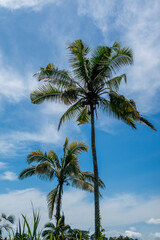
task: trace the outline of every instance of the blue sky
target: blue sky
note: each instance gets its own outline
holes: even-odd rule
[[[152,1],[142,0],[129,1],[89,0],[51,0],[14,0],[0,0],[0,81],[1,85],[0,92],[0,175],[0,212],[12,213],[17,216],[23,213],[31,214],[31,201],[41,211],[42,219],[42,224],[48,220],[45,195],[54,187],[54,183],[44,182],[35,177],[21,181],[16,178],[21,170],[27,166],[26,161],[27,154],[34,150],[40,149],[46,151],[53,148],[60,156],[62,152],[62,147],[65,137],[68,136],[70,140],[84,140],[90,145],[90,125],[78,127],[74,121],[65,123],[59,133],[57,127],[59,118],[67,108],[62,105],[49,102],[38,105],[31,104],[29,93],[40,85],[32,75],[39,70],[40,66],[45,67],[48,63],[52,62],[62,68],[69,69],[67,48],[67,42],[81,39],[89,44],[93,48],[99,45],[106,45],[111,46],[115,40],[119,40],[122,45],[126,45],[132,48],[134,53],[134,65],[120,70],[127,73],[128,85],[122,84],[120,92],[129,98],[133,98],[137,102],[137,107],[144,116],[154,124],[158,131],[154,132],[145,126],[137,125],[138,130],[133,130],[124,124],[100,112],[96,125],[96,141],[100,176],[106,184],[106,188],[102,193],[101,207],[102,223],[108,235],[115,235],[122,234],[143,239],[160,239],[160,160],[159,137],[160,121],[160,82],[159,78],[160,54],[160,2],[156,0]],[[93,228],[93,195],[74,189],[66,189],[64,194],[63,207],[67,223],[87,229]],[[83,170],[92,170],[91,150],[89,153],[81,155],[81,165]]]

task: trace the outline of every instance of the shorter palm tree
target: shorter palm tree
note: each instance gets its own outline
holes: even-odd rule
[[[60,218],[60,214],[62,202],[62,197],[64,184],[74,186],[78,188],[92,192],[94,192],[94,185],[92,184],[94,180],[94,174],[90,172],[81,172],[78,155],[82,152],[88,151],[88,145],[84,142],[73,141],[69,145],[68,138],[66,138],[63,148],[63,157],[59,160],[57,154],[52,150],[49,151],[48,154],[41,151],[40,150],[33,152],[27,156],[27,163],[31,164],[36,161],[37,165],[30,166],[25,169],[20,173],[19,178],[22,179],[35,175],[43,179],[53,180],[55,176],[57,179],[57,184],[55,188],[47,195],[48,208],[49,212],[49,218],[51,219],[53,215],[54,206],[56,202],[56,219],[57,225]],[[104,183],[99,179],[99,185],[102,189],[105,187]]]
[[[7,217],[6,214],[2,213],[0,219],[0,240],[2,240],[2,230],[5,229],[8,233],[10,229],[12,229],[12,227],[11,227],[10,223],[13,224],[14,224],[15,219],[13,215],[11,215]]]
[[[65,218],[63,214],[62,216],[59,220],[57,226],[56,226],[51,222],[46,223],[44,227],[44,229],[42,233],[42,238],[43,236],[45,240],[50,239],[66,239],[66,235],[67,237],[70,231],[71,231],[71,227],[70,226],[65,224]]]

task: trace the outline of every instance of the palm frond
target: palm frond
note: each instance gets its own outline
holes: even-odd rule
[[[53,228],[54,230],[55,226],[52,222],[49,222],[45,224],[44,227],[45,228]]]
[[[15,221],[15,217],[13,215],[9,215],[7,218],[7,222],[8,221],[13,224]]]
[[[77,40],[74,42],[69,44],[68,48],[69,50],[69,61],[71,62],[71,66],[72,66],[75,77],[84,83],[89,81],[89,67],[88,63],[89,63],[87,58],[86,57],[90,50],[89,46],[85,43],[84,44],[81,40]]]
[[[91,67],[92,71],[91,74],[91,78],[95,80],[94,83],[98,82],[97,81],[97,79],[101,80],[105,78],[103,77],[110,77],[110,71],[111,70],[107,69],[106,65],[111,54],[111,48],[106,46],[99,46],[93,50],[90,61],[91,63]],[[105,66],[105,72],[104,69],[104,64]]]
[[[81,106],[81,102],[80,100],[78,101],[74,104],[70,106],[72,107],[69,107],[65,113],[64,113],[60,119],[58,127],[58,131],[59,130],[62,124],[63,123],[67,120],[71,120],[72,118],[76,117],[76,115],[80,112],[82,108]]]
[[[68,99],[69,103],[69,104],[73,103],[78,100],[78,98],[79,94],[83,94],[84,90],[81,88],[76,86],[72,86],[68,88],[64,90],[64,91],[62,95],[62,99],[66,105],[68,103],[65,103],[66,99]]]
[[[42,151],[40,150],[36,150],[38,151],[34,151],[27,155],[27,161],[29,164],[33,162],[40,162],[45,161],[43,157],[44,157],[44,155]]]
[[[68,138],[69,137],[66,137],[65,142],[63,146],[63,152],[65,153],[68,146],[68,141],[69,143]]]
[[[133,52],[131,48],[127,47],[121,47],[120,43],[116,42],[117,43],[113,44],[112,50],[113,48],[112,54],[108,62],[108,69],[115,74],[117,70],[118,70],[122,67],[124,66],[133,64]]]
[[[49,63],[46,68],[40,68],[40,71],[39,71],[32,76],[37,76],[38,81],[46,81],[56,85],[59,88],[67,88],[72,86],[75,85],[75,81],[73,80],[69,74],[69,72],[65,70],[59,70],[57,66],[56,68],[53,63]]]
[[[59,159],[56,153],[52,150],[51,149],[48,153],[48,158],[54,160],[52,162],[54,166],[55,164],[56,168],[60,168],[60,164]]]
[[[76,156],[80,154],[81,152],[86,151],[87,153],[89,146],[83,141],[75,141],[71,142],[68,146],[68,155],[76,155]]]
[[[94,192],[94,185],[90,183],[85,181],[82,179],[77,178],[73,178],[72,181],[72,186],[76,187],[77,188],[91,192]]]
[[[56,171],[56,170],[50,162],[44,162],[40,163],[36,166],[35,171],[35,172],[38,176],[39,177],[43,179],[51,179],[49,180],[53,179],[54,175],[54,174]]]
[[[63,171],[64,176],[66,177],[71,175],[74,174],[75,176],[79,174],[81,170],[80,169],[79,161],[77,157],[71,155],[67,155],[66,159],[65,160]]]
[[[7,215],[4,213],[2,213],[1,216],[3,219],[7,220]]]
[[[115,77],[107,81],[106,84],[110,89],[110,90],[117,91],[118,91],[122,80],[123,78],[126,84],[127,82],[126,74],[122,74],[122,75]]]
[[[92,183],[94,183],[94,173],[90,172],[82,172],[82,175],[86,181],[88,181]],[[98,182],[99,180],[98,184],[99,182],[99,188],[100,186],[103,190],[105,187],[105,185],[101,179],[99,178]]]
[[[124,97],[124,96],[112,91],[109,95],[110,97],[110,101],[101,98],[101,100],[100,104],[102,108],[111,114],[115,117],[122,120],[123,121],[127,124],[131,126],[132,128],[136,129],[136,122],[139,122],[146,125],[151,128],[151,129],[156,131],[155,127],[146,119],[141,115],[140,114],[137,109],[136,106],[135,102],[131,99],[128,99]]]
[[[56,102],[62,102],[66,104],[67,104],[71,103],[67,100],[69,99],[63,99],[62,94],[63,92],[57,88],[53,87],[53,85],[49,83],[45,84],[40,87],[31,93],[30,96],[32,103],[37,104],[39,104],[46,100],[50,100]]]
[[[148,120],[141,116],[136,120],[139,122],[142,124],[143,124],[151,128],[152,130],[157,131],[155,127],[154,128],[153,124],[151,124]]]
[[[38,151],[34,151],[29,154],[28,154],[27,158],[27,162],[30,164],[33,162],[42,163],[47,161],[48,162],[52,163],[54,162],[52,156],[51,158],[48,154],[47,156],[47,153],[44,153],[40,150],[36,150]]]
[[[47,196],[48,210],[49,214],[49,218],[51,219],[53,214],[54,209],[54,205],[56,201],[58,189],[58,187],[54,188]]]
[[[111,100],[110,101],[106,99],[102,98],[100,98],[100,107],[101,107],[103,111],[105,111],[112,116],[118,119],[123,121],[124,122],[128,125],[135,129],[136,129],[136,125],[133,116],[134,109],[132,105],[128,105],[128,101],[124,101],[128,99],[126,99],[121,95],[118,96],[120,97],[117,102],[116,100],[115,102]]]
[[[35,168],[35,166],[32,166],[28,167],[22,171],[19,175],[19,179],[23,179],[31,176],[36,174],[35,171],[36,166]]]
[[[80,125],[87,123],[90,123],[91,119],[90,115],[89,114],[89,110],[88,106],[87,106],[83,108],[78,115],[78,117],[76,121],[77,121],[79,126]]]
[[[120,67],[134,63],[133,62],[133,56],[132,51],[130,48],[126,47],[123,47],[123,49],[117,41],[112,47],[101,46],[97,47],[93,53],[91,58],[92,68],[92,75],[91,75],[94,82],[94,84],[98,85],[102,80],[102,83],[105,79],[105,78],[109,79],[113,76],[112,75],[116,73],[116,71],[120,69]]]
[[[117,50],[121,48],[121,45],[119,41],[117,39],[113,44],[112,49]]]

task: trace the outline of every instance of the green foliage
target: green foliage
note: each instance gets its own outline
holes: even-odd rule
[[[2,231],[4,230],[8,232],[11,230],[12,230],[12,228],[11,224],[14,224],[15,218],[13,215],[9,215],[7,218],[7,215],[4,213],[2,213],[0,217],[0,240],[2,239]]]
[[[152,124],[141,115],[137,109],[134,100],[126,98],[118,92],[122,80],[127,81],[126,75],[124,74],[117,76],[113,76],[124,66],[133,64],[133,56],[132,49],[126,46],[122,47],[118,41],[115,41],[112,47],[104,46],[99,46],[91,51],[88,45],[80,40],[76,40],[75,42],[69,44],[68,48],[69,52],[69,60],[72,70],[71,74],[66,71],[55,68],[53,64],[48,64],[46,68],[42,68],[36,75],[39,81],[48,82],[30,94],[32,103],[38,104],[46,100],[58,101],[70,106],[60,119],[58,129],[60,129],[61,125],[67,120],[69,120],[74,117],[79,125],[91,122],[92,128],[92,150],[95,179],[94,183],[95,193],[95,224],[96,238],[100,234],[99,203],[98,176],[98,172],[95,142],[95,133],[94,119],[98,109],[110,114],[116,118],[121,120],[136,130],[136,123],[138,122],[146,125],[153,130],[156,130]]]
[[[68,48],[69,52],[69,61],[73,70],[72,74],[64,70],[60,70],[54,66],[54,64],[48,64],[46,68],[41,68],[40,71],[35,74],[39,81],[47,82],[47,84],[43,85],[38,89],[31,93],[31,101],[36,104],[40,103],[45,100],[50,100],[63,102],[65,104],[70,104],[72,105],[60,119],[59,128],[64,121],[75,117],[79,125],[90,122],[90,105],[93,105],[97,109],[101,108],[132,127],[136,129],[136,121],[144,124],[155,130],[154,126],[139,113],[133,100],[128,99],[118,93],[122,78],[127,83],[127,79],[125,74],[113,77],[120,68],[127,65],[131,65],[133,62],[133,55],[132,50],[128,47],[122,47],[118,41],[115,41],[112,47],[104,46],[99,46],[93,50],[92,52],[88,45],[80,40],[76,40],[75,42],[69,44]],[[91,52],[90,59],[88,55]],[[130,111],[131,108],[134,111]]]
[[[42,231],[39,228],[40,216],[39,212],[36,212],[33,207],[33,220],[29,219],[29,221],[22,213],[22,219],[18,221],[18,225],[15,233],[12,229],[12,231],[8,233],[10,234],[3,240],[95,240],[95,236],[94,234],[90,235],[88,231],[76,229],[72,229],[70,226],[65,223],[65,218],[63,214],[61,218],[60,218],[57,225],[56,226],[51,222],[46,223]],[[116,237],[110,237],[109,239],[105,237],[105,230],[104,230],[101,225],[101,234],[100,238],[97,239],[100,240],[134,240],[134,239],[127,237],[122,236]],[[32,224],[30,223],[33,222]]]
[[[57,179],[57,186],[52,190],[50,192],[47,196],[48,209],[49,213],[49,218],[51,219],[53,214],[55,203],[56,205],[56,216],[57,222],[60,217],[61,201],[62,196],[63,192],[63,188],[64,184],[68,185],[70,184],[75,187],[88,191],[92,192],[94,191],[93,180],[94,182],[94,177],[93,173],[89,172],[81,172],[79,161],[79,155],[83,152],[88,150],[88,146],[85,142],[81,141],[74,141],[70,143],[68,142],[68,138],[66,138],[63,148],[63,156],[60,160],[56,154],[52,149],[48,153],[44,153],[40,150],[30,153],[27,157],[27,162],[30,164],[36,163],[38,165],[32,165],[25,169],[20,173],[19,178],[22,179],[29,177],[36,174],[39,178],[52,180]],[[104,183],[99,179],[99,185],[104,188]]]

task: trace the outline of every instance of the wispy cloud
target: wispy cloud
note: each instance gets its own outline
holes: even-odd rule
[[[34,10],[39,10],[43,7],[48,4],[54,3],[55,4],[59,4],[60,0],[45,0],[47,1],[41,0],[13,0],[15,1],[9,0],[0,0],[0,7],[8,8],[9,9],[14,10],[24,8],[30,8]]]
[[[160,218],[154,219],[156,218],[152,218],[147,221],[146,222],[146,223],[151,224],[160,224]]]
[[[138,232],[135,232],[130,230],[126,230],[125,232],[125,236],[127,236],[133,238],[141,238],[142,236],[142,234]]]
[[[48,103],[49,102],[43,104],[42,114],[43,113],[49,115],[59,116],[63,116],[61,115],[70,107],[60,103],[54,103],[52,102]]]
[[[4,180],[13,181],[17,180],[17,176],[14,172],[8,171],[7,171],[2,174],[0,174],[0,180]]]
[[[154,197],[149,198],[151,199],[142,198],[141,196],[129,194],[126,194],[108,198],[106,197],[101,201],[102,213],[102,223],[105,229],[109,229],[106,231],[115,232],[117,231],[111,231],[111,227],[115,226],[115,230],[117,225],[124,225],[132,224],[144,221],[149,216],[153,216],[157,217],[159,212],[160,200],[160,196]],[[34,206],[41,211],[41,213],[43,224],[48,220],[47,212],[46,193],[40,191],[36,189],[27,189],[25,190],[12,191],[5,194],[0,194],[1,203],[0,208],[0,213],[3,209],[7,214],[14,214],[18,217],[22,213],[27,214],[27,216],[31,216],[31,200]],[[65,214],[67,223],[72,225],[72,227],[77,227],[84,229],[94,228],[93,215],[94,217],[93,204],[88,198],[90,194],[83,191],[75,190],[71,190],[64,192],[63,199],[63,210]],[[134,228],[126,230],[125,234],[131,237],[139,237],[144,233],[135,230]],[[12,200],[12,204],[9,204],[11,198]],[[88,218],[84,218],[85,215]]]
[[[59,133],[56,126],[53,124],[46,124],[48,123],[42,125],[44,126],[39,130],[38,129],[34,131],[26,132],[28,131],[12,131],[6,134],[1,134],[0,139],[0,153],[4,155],[8,154],[9,151],[12,151],[12,157],[16,155],[18,151],[19,152],[20,152],[24,149],[28,148],[28,144],[29,145],[34,142],[45,144],[52,144],[58,146],[59,146],[63,143],[64,139],[64,132]]]
[[[111,225],[128,224],[132,224],[136,222],[145,222],[148,217],[149,219],[149,216],[153,216],[157,219],[159,215],[159,211],[157,208],[159,206],[160,198],[154,197],[149,198],[145,200],[142,196],[129,194],[123,194],[112,198],[108,198],[104,197],[101,203],[101,206],[103,210],[102,217],[102,218],[106,225],[111,226]],[[108,215],[110,216],[108,219]]]
[[[24,73],[24,75],[20,74],[18,70],[13,68],[13,67],[8,64],[4,64],[3,60],[3,56],[0,52],[0,73],[1,71],[0,78],[0,85],[1,83],[0,93],[1,101],[6,100],[9,102],[13,103],[14,102],[18,103],[20,101],[25,98],[29,98],[29,93],[37,87],[38,85],[37,81],[33,81],[32,76],[33,74],[29,72]]]
[[[159,239],[160,239],[160,232],[155,233],[150,235],[153,236],[156,240]]]
[[[20,154],[27,149],[33,143],[37,143],[41,144],[41,148],[44,145],[51,144],[53,148],[58,148],[62,146],[64,142],[64,139],[68,136],[70,141],[83,139],[82,138],[82,134],[78,127],[77,128],[75,123],[67,123],[62,127],[61,131],[58,131],[57,127],[58,125],[57,121],[58,122],[56,118],[52,117],[52,121],[48,121],[44,118],[40,119],[37,114],[37,118],[41,127],[36,128],[31,130],[32,131],[20,131],[16,130],[8,131],[8,133],[1,134],[0,137],[0,152],[3,156],[7,155],[9,151],[12,152],[12,157],[13,157],[18,154],[19,155]],[[75,136],[75,132],[76,134],[76,139]],[[32,149],[35,150],[37,149]]]
[[[3,169],[7,167],[7,163],[1,162],[0,163],[0,169]]]

